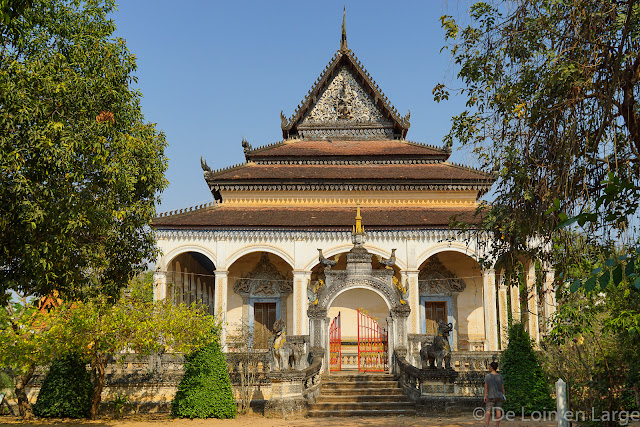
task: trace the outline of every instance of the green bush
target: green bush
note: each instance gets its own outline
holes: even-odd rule
[[[38,395],[36,403],[33,408],[34,414],[40,417],[73,418],[80,418],[89,416],[92,401],[93,387],[90,373],[86,370],[85,363],[78,355],[71,354],[52,363]]]
[[[506,411],[514,411],[519,414],[522,410],[526,414],[536,411],[555,409],[555,403],[551,397],[548,384],[537,355],[533,348],[531,339],[521,323],[515,323],[510,327],[508,335],[508,345],[501,358],[501,371],[504,381],[506,400],[503,405]]]
[[[172,402],[172,414],[177,417],[186,418],[235,418],[237,409],[229,378],[226,359],[220,348],[218,340],[186,357],[185,373]]]

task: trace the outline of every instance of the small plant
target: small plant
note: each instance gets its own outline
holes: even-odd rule
[[[227,340],[230,350],[229,357],[229,361],[233,366],[233,374],[234,385],[239,386],[240,393],[239,412],[244,415],[249,412],[251,400],[255,390],[259,382],[259,378],[261,365],[266,362],[266,357],[273,334],[268,328],[258,335],[259,339],[256,339],[256,335],[248,324],[244,322],[240,325],[232,330],[235,331],[227,336]]]
[[[52,363],[40,390],[34,409],[34,414],[40,417],[71,418],[83,418],[89,415],[92,401],[93,387],[90,374],[87,370],[85,362],[76,354],[72,354],[56,360]]]
[[[556,407],[551,397],[549,387],[538,357],[533,348],[530,336],[525,330],[522,323],[515,323],[509,329],[508,346],[502,355],[500,364],[504,382],[506,400],[503,407],[507,411],[522,411],[526,414]]]
[[[218,339],[186,357],[185,372],[172,403],[172,414],[177,417],[184,418],[235,418],[237,411],[236,404],[229,379],[227,362],[224,353],[222,353]]]
[[[125,406],[129,401],[127,395],[123,393],[119,393],[115,395],[114,400],[110,402],[113,409],[113,415],[115,419],[119,419],[122,415],[123,410]]]

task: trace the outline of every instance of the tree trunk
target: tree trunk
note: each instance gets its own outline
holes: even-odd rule
[[[98,356],[92,360],[92,373],[94,385],[94,389],[90,414],[90,419],[95,420],[97,416],[101,401],[101,397],[102,391],[104,387],[105,375],[105,370],[106,362],[107,358],[103,356],[102,357]]]
[[[18,404],[19,416],[25,420],[29,420],[33,418],[32,408],[28,400],[28,397],[25,390],[27,385],[33,376],[35,370],[35,366],[30,366],[25,374],[16,376],[16,384],[14,389]]]

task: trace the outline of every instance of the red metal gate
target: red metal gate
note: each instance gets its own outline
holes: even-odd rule
[[[388,370],[388,334],[386,328],[379,326],[375,319],[364,313],[359,310],[357,319],[358,323],[358,368],[360,372],[375,371],[379,372]]]
[[[330,326],[329,331],[330,355],[330,371],[341,371],[341,318],[340,313],[333,320]]]

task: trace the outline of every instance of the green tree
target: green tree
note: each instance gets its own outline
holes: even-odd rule
[[[590,393],[596,392],[607,397],[607,405],[616,405],[620,378],[628,380],[627,388],[638,388],[638,378],[632,366],[639,366],[640,312],[640,239],[637,232],[640,201],[640,109],[638,103],[640,79],[640,4],[637,0],[517,0],[513,1],[477,1],[470,7],[470,21],[462,25],[450,15],[441,17],[450,53],[458,67],[457,76],[463,84],[457,92],[466,98],[466,109],[454,118],[451,130],[444,140],[449,145],[456,141],[473,148],[483,167],[494,171],[498,179],[494,187],[494,200],[479,207],[481,226],[477,228],[489,244],[489,259],[501,261],[507,282],[516,283],[518,262],[523,259],[539,259],[556,267],[558,300],[570,305],[577,302],[564,294],[582,289],[588,297],[593,291],[607,311],[599,328],[582,335],[559,322],[555,323],[569,341],[587,339],[610,343],[612,350],[603,349],[585,358],[585,374],[592,377]],[[451,90],[439,83],[434,89],[435,100],[440,101],[449,98]]]
[[[154,125],[145,121],[140,108],[141,93],[135,89],[135,56],[129,52],[123,39],[114,36],[115,24],[109,16],[115,9],[114,0],[34,0],[31,8],[19,1],[2,4],[3,16],[11,15],[9,30],[1,23],[3,35],[10,30],[13,37],[1,37],[0,56],[0,216],[0,293],[6,304],[10,290],[41,296],[57,290],[64,299],[73,300],[101,294],[116,299],[133,275],[145,268],[145,260],[154,257],[155,243],[148,223],[154,214],[159,192],[167,185],[164,176],[167,160],[164,154],[165,138]]]
[[[509,330],[508,336],[509,340],[507,348],[501,356],[501,372],[504,378],[506,400],[504,404],[505,411],[511,411],[529,413],[533,411],[552,410],[555,406],[551,397],[548,383],[536,354],[533,349],[531,340],[522,323],[514,323]]]
[[[56,333],[56,329],[51,328],[54,313],[39,310],[32,304],[23,299],[20,303],[15,303],[5,306],[0,312],[0,367],[10,370],[13,375],[14,390],[17,401],[19,414],[23,419],[29,419],[33,416],[26,392],[26,388],[34,375],[36,367],[40,365],[46,365],[61,354],[52,337]]]
[[[97,298],[82,302],[64,305],[56,317],[57,324],[56,345],[68,352],[79,353],[88,360],[91,366],[94,389],[90,413],[92,419],[96,418],[101,401],[101,396],[105,381],[106,366],[114,359],[123,360],[125,355],[132,351],[139,355],[147,355],[159,352],[169,351],[179,353],[189,353],[209,342],[217,336],[217,326],[214,318],[206,313],[203,306],[197,304],[177,306],[165,301],[151,302],[144,299],[126,295],[112,303],[103,298]]]
[[[172,404],[172,415],[183,418],[235,418],[237,409],[230,382],[225,354],[221,351],[219,342],[217,339],[190,355],[186,356],[185,373],[180,383]]]
[[[471,6],[470,23],[463,27],[449,15],[441,18],[452,57],[459,67],[457,75],[464,85],[459,91],[466,99],[467,110],[454,117],[451,130],[445,139],[448,145],[456,141],[473,147],[484,167],[494,171],[499,179],[494,186],[495,200],[481,207],[483,231],[491,233],[492,258],[504,260],[507,276],[519,258],[535,258],[563,264],[565,260],[551,258],[550,243],[558,226],[576,221],[603,242],[620,238],[635,246],[638,237],[628,231],[640,203],[640,112],[637,101],[640,78],[640,3],[635,0],[518,0],[514,1],[476,2]],[[450,97],[450,90],[440,83],[434,89],[435,100],[441,101]]]
[[[33,408],[34,414],[40,417],[71,418],[83,418],[88,416],[90,411],[93,393],[93,385],[90,374],[87,370],[85,361],[76,354],[71,354],[56,360],[52,363],[38,395],[36,403]]]

